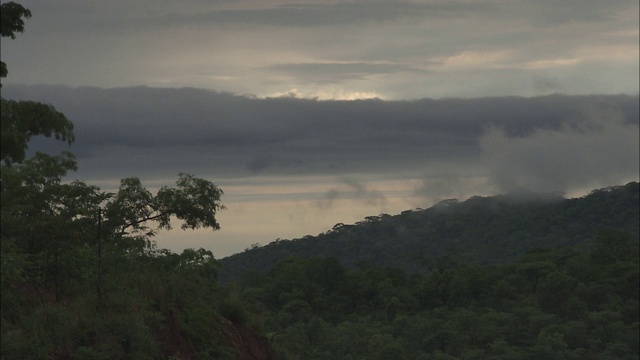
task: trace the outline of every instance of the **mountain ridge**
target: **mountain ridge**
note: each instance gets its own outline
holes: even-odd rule
[[[264,246],[254,246],[241,253],[221,259],[222,268],[219,274],[222,280],[232,279],[248,270],[268,271],[278,262],[290,257],[334,257],[348,267],[364,262],[400,268],[410,272],[425,271],[420,259],[445,256],[452,257],[461,262],[477,264],[503,263],[514,260],[520,255],[535,248],[550,248],[566,246],[588,249],[599,230],[612,229],[638,234],[640,206],[639,185],[637,181],[628,184],[597,189],[582,197],[566,199],[558,193],[536,193],[524,190],[518,190],[507,194],[485,197],[475,196],[463,201],[452,199],[442,201],[427,209],[406,210],[396,215],[381,214],[377,216],[369,216],[355,224],[337,224],[331,229],[315,236],[308,235],[291,241],[278,239]]]

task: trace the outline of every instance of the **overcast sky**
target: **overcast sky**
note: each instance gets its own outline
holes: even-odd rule
[[[196,87],[264,97],[290,93],[303,97],[404,99],[509,95],[529,96],[559,92],[573,94],[612,93],[638,93],[638,0],[514,0],[408,1],[192,0],[129,0],[123,1],[85,0],[19,1],[33,12],[33,16],[27,23],[26,32],[15,41],[2,41],[2,55],[10,70],[8,82],[109,87],[135,86]]]
[[[637,1],[346,1],[79,1],[19,1],[34,13],[16,40],[2,39],[2,57],[10,72],[3,82],[2,97],[49,102],[75,123],[77,142],[70,148],[78,157],[80,170],[72,176],[113,191],[119,178],[137,175],[149,188],[172,183],[180,171],[209,179],[222,187],[227,211],[220,214],[221,231],[172,232],[158,237],[159,245],[178,251],[185,247],[207,247],[219,258],[242,250],[251,244],[323,232],[339,222],[353,223],[367,216],[429,206],[438,200],[506,192],[518,188],[581,194],[591,189],[638,180],[640,158],[638,154],[639,22]],[[61,146],[38,140],[33,147],[58,151]]]

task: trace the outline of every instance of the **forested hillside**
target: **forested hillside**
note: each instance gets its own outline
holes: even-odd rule
[[[267,274],[256,271],[245,272],[233,286],[249,306],[246,311],[252,314],[252,324],[267,333],[278,354],[285,359],[612,359],[637,359],[639,354],[638,234],[614,230],[600,232],[591,251],[583,252],[570,248],[529,251],[516,261],[497,265],[470,265],[443,258],[433,258],[425,264],[430,270],[428,275],[411,274],[397,268],[375,266],[364,263],[352,268],[343,267],[335,258],[293,258],[280,262]]]
[[[229,288],[242,299],[251,324],[266,333],[280,357],[289,359],[637,359],[639,354],[639,276],[638,259],[639,183],[596,190],[586,196],[575,199],[523,192],[491,197],[475,197],[463,202],[448,200],[426,210],[406,211],[399,215],[370,217],[355,225],[339,224],[325,234],[289,241],[280,240],[263,247],[256,247],[222,260]]]
[[[394,216],[385,214],[369,217],[353,225],[338,224],[325,233],[293,240],[277,240],[263,247],[254,247],[241,253],[222,259],[221,277],[225,279],[232,278],[249,269],[255,269],[266,272],[278,262],[292,256],[299,257],[323,256],[336,258],[347,267],[366,261],[375,266],[392,266],[411,272],[424,272],[423,258],[446,256],[461,263],[476,265],[502,263],[513,261],[526,252],[536,248],[552,248],[567,246],[585,250],[592,249],[595,245],[594,240],[598,231],[605,229],[615,229],[632,233],[637,237],[640,225],[639,183],[633,182],[622,186],[617,186],[595,190],[582,198],[566,199],[556,194],[539,194],[522,191],[490,197],[473,197],[465,201],[447,200],[425,210],[420,209],[403,212]]]

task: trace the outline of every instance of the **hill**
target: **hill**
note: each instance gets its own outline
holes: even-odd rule
[[[638,234],[640,206],[639,183],[632,182],[625,185],[598,189],[580,198],[566,199],[558,194],[547,194],[519,191],[508,194],[488,197],[473,197],[465,201],[445,200],[428,209],[407,210],[397,215],[382,214],[378,216],[370,216],[355,224],[349,225],[338,223],[328,232],[292,240],[277,240],[262,247],[254,247],[220,260],[222,267],[220,275],[223,280],[234,278],[247,270],[269,271],[277,262],[290,257],[311,257],[316,256],[337,258],[345,267],[365,262],[384,267],[388,266],[395,267],[411,272],[424,271],[424,258],[441,257],[451,257],[460,262],[471,264],[493,264],[509,262],[528,251],[537,248],[575,247],[587,250],[593,246],[593,241],[598,232],[604,229],[613,229]]]

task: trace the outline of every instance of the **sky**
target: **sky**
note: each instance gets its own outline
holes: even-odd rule
[[[78,156],[79,171],[69,175],[115,192],[120,178],[136,176],[150,189],[174,183],[180,171],[206,178],[222,188],[225,210],[218,215],[222,230],[172,231],[157,235],[158,246],[178,251],[186,247],[205,247],[221,258],[259,243],[319,234],[337,223],[354,223],[369,216],[431,206],[439,200],[502,193],[521,188],[580,196],[596,188],[639,181],[639,5],[637,1],[494,0],[462,1],[152,1],[20,0],[34,14],[14,41],[3,37],[1,57],[10,71],[2,86],[3,98],[36,100],[52,104],[75,124],[76,140],[69,150]],[[46,139],[35,139],[32,148],[56,152],[66,147]]]

